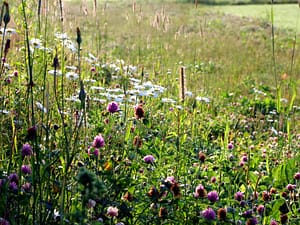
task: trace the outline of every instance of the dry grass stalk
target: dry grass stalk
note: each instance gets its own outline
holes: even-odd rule
[[[186,90],[186,86],[185,73],[185,69],[186,68],[182,67],[180,69],[180,74],[179,81],[180,79],[179,97],[182,102],[184,102]]]

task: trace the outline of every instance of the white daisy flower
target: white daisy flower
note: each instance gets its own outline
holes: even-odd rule
[[[72,71],[66,73],[66,78],[69,80],[77,80],[79,78],[79,74],[76,73]]]
[[[0,31],[0,35],[2,36],[4,34],[5,35],[11,36],[9,35],[17,34],[16,30],[12,28],[6,28],[5,30],[5,34],[4,33],[4,29],[5,28],[1,28]]]
[[[55,35],[54,33],[55,37],[61,40],[65,40],[69,38],[68,37],[66,33],[55,33]]]
[[[209,103],[210,101],[210,99],[206,97],[202,97],[198,96],[196,98],[197,101],[202,101],[206,103]]]
[[[77,49],[74,43],[70,40],[66,40],[64,43],[64,46],[69,49],[74,53],[78,52],[77,51]]]
[[[41,48],[42,42],[41,40],[36,38],[32,38],[29,42],[32,47],[37,49]]]
[[[10,111],[3,109],[5,110],[0,110],[0,113],[5,114],[9,114],[10,112]]]
[[[103,87],[93,86],[92,85],[90,89],[93,90],[101,91],[105,91],[105,88]]]
[[[72,70],[76,70],[78,68],[75,66],[66,66],[66,69]]]
[[[62,71],[60,70],[56,70],[56,75],[55,72],[55,70],[50,70],[47,72],[51,75],[54,75],[55,73],[56,76],[62,76]]]
[[[193,93],[191,91],[187,91],[185,94],[186,96],[191,97],[193,96]]]
[[[108,101],[106,99],[92,98],[93,101],[101,103],[105,103]]]
[[[176,101],[170,98],[162,98],[161,102],[162,101],[164,103],[170,103],[175,104],[176,102]]]

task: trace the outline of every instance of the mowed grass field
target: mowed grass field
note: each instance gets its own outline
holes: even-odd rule
[[[249,17],[261,19],[271,22],[271,9],[273,6],[274,21],[274,25],[279,28],[285,28],[295,30],[300,28],[299,23],[299,17],[300,9],[298,4],[285,4],[275,5],[271,6],[269,3],[265,5],[239,5],[217,6],[211,7],[212,11],[217,11],[226,14],[230,14],[239,16],[244,17]]]

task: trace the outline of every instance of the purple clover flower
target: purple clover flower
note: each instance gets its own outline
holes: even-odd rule
[[[201,197],[205,197],[206,193],[206,191],[203,185],[202,184],[198,184],[200,185],[196,186],[194,194],[194,197],[197,198]]]
[[[278,225],[278,224],[273,218],[270,223],[270,225]]]
[[[288,184],[286,188],[287,188],[288,191],[293,191],[296,187],[296,185],[290,184]]]
[[[9,181],[11,182],[15,182],[17,184],[19,180],[18,177],[19,176],[15,173],[11,173],[8,177]]]
[[[234,145],[231,143],[229,143],[227,147],[230,151],[231,150],[234,148]]]
[[[23,145],[22,148],[21,153],[23,157],[28,156],[30,156],[32,153],[32,146],[31,148],[30,144],[27,143]]]
[[[259,215],[263,215],[263,214],[265,210],[265,209],[264,205],[259,205],[257,208],[257,213],[258,211]]]
[[[108,104],[107,107],[107,111],[111,113],[115,113],[115,112],[119,111],[119,107],[117,103],[116,102],[112,102]]]
[[[31,168],[30,165],[22,165],[21,168],[22,174],[23,172],[26,176],[26,174],[31,174],[32,170],[31,172]]]
[[[25,192],[29,192],[31,188],[31,183],[28,182],[22,185],[22,190]]]
[[[248,209],[250,210],[246,210],[246,211],[242,213],[242,216],[246,218],[250,218],[251,217],[253,212],[252,209]]]
[[[215,176],[211,177],[210,181],[212,182],[210,183],[215,183],[217,180]]]
[[[170,176],[166,178],[165,181],[167,183],[173,184],[177,182],[176,181],[174,177],[175,176]]]
[[[0,225],[9,225],[9,222],[3,218],[0,217]]]
[[[146,155],[143,159],[145,163],[149,164],[153,164],[155,160],[155,158],[151,155]]]
[[[244,197],[244,196],[242,192],[238,191],[237,193],[236,191],[234,198],[236,199],[234,200],[241,201],[242,201]]]
[[[219,200],[218,192],[216,191],[212,191],[208,193],[207,196],[208,200],[213,203]]]
[[[118,215],[118,209],[119,208],[115,207],[109,206],[111,207],[108,207],[107,211],[107,215],[111,217],[117,217]]]
[[[253,218],[248,219],[247,224],[253,225],[257,225],[258,223],[258,221],[256,217],[251,217]]]
[[[93,145],[94,148],[99,148],[104,147],[105,143],[104,139],[100,133],[99,135],[98,135],[94,138]]]
[[[9,185],[9,189],[14,192],[16,192],[18,190],[18,186],[15,182],[11,182]]]
[[[241,161],[246,162],[248,162],[248,158],[245,154],[243,157],[242,155]]]
[[[216,214],[214,210],[209,207],[208,208],[202,211],[201,214],[206,220],[215,220],[216,218]]]
[[[294,175],[294,179],[300,181],[300,172],[298,172]]]

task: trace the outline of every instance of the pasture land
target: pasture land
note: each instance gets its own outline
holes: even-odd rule
[[[298,4],[279,4],[272,5],[269,4],[265,5],[248,5],[220,6],[212,7],[213,9],[222,13],[240,16],[241,17],[250,17],[259,19],[271,22],[271,9],[273,6],[274,22],[274,26],[279,29],[286,29],[295,30],[299,33],[299,17],[300,9]]]

